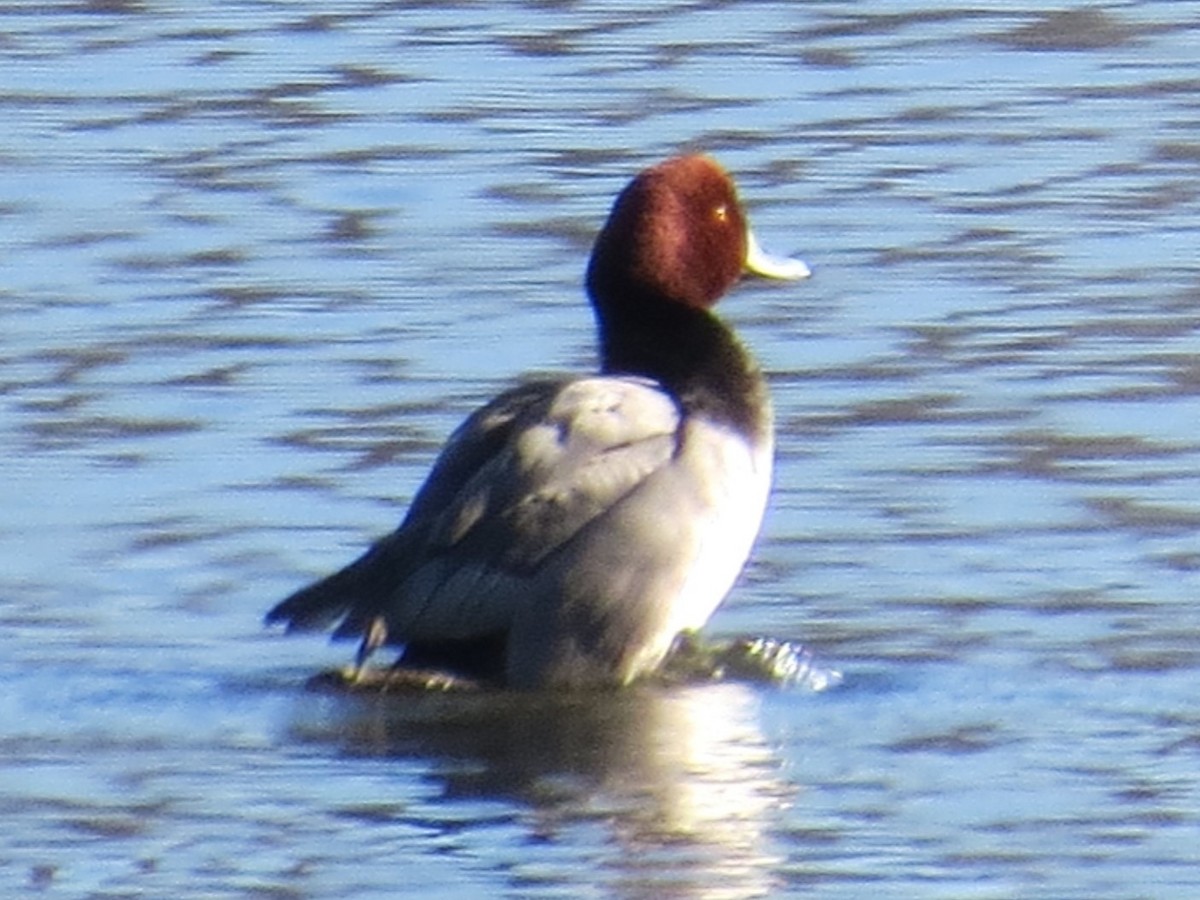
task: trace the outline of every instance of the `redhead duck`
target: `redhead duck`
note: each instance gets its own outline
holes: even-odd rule
[[[334,637],[359,639],[358,667],[383,643],[403,646],[401,665],[447,670],[518,688],[622,685],[652,671],[664,660],[678,634],[703,627],[741,571],[759,529],[769,489],[773,452],[772,412],[765,380],[753,359],[710,309],[746,271],[782,279],[804,278],[809,269],[799,260],[771,258],[762,252],[750,230],[730,176],[708,156],[687,154],[643,170],[621,193],[594,245],[586,282],[598,325],[602,367],[598,375],[530,381],[508,390],[471,415],[451,436],[399,528],[346,568],[287,597],[266,618],[303,631],[337,624]]]

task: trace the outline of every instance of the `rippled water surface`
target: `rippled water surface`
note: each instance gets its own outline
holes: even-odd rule
[[[1200,896],[1200,264],[1200,2],[1031,3],[900,0],[789,3],[15,2],[0,4],[0,808],[0,889],[82,897],[1189,897]],[[441,441],[464,413],[519,373],[593,365],[591,318],[578,287],[589,243],[617,189],[641,166],[688,146],[711,151],[736,173],[764,244],[806,257],[818,274],[805,285],[745,285],[723,308],[771,373],[780,426],[776,493],[752,564],[711,628],[800,639],[847,679],[823,695],[726,685],[596,697],[349,700],[305,692],[306,675],[347,657],[348,648],[263,631],[260,616],[273,601],[393,527]]]

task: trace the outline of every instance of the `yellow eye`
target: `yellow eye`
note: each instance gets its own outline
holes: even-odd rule
[[[719,222],[723,223],[727,221],[729,216],[729,211],[727,205],[721,204],[714,208],[714,218]]]

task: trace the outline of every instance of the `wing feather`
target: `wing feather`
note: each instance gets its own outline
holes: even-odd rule
[[[645,381],[607,378],[576,381],[563,385],[541,415],[514,422],[502,446],[467,481],[430,529],[428,551],[463,554],[465,564],[479,564],[515,575],[528,573],[582,528],[638,486],[650,474],[668,461],[675,449],[678,413],[671,399]]]
[[[680,418],[676,403],[652,382],[635,378],[599,377],[568,381],[534,381],[509,390],[470,416],[452,435],[398,530],[380,541],[354,564],[285,600],[268,615],[271,620],[290,620],[294,627],[309,627],[343,616],[336,635],[358,637],[377,616],[385,616],[392,640],[462,639],[507,629],[539,566],[600,515],[634,491],[676,453]]]

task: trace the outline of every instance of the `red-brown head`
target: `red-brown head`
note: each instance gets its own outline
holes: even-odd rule
[[[763,255],[750,231],[732,179],[714,160],[701,154],[675,157],[641,172],[618,197],[606,223],[596,241],[588,271],[588,289],[598,308],[656,300],[706,308],[716,303],[747,270],[778,279],[806,277],[808,267],[796,260],[777,260]]]

